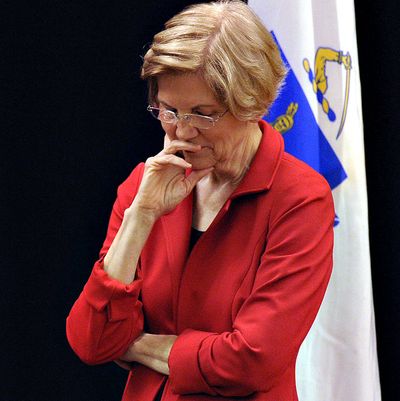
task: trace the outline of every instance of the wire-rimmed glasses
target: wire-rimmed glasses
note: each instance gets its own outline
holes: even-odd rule
[[[155,118],[164,123],[171,124],[176,124],[179,120],[183,120],[191,126],[195,128],[202,129],[210,129],[227,113],[228,109],[221,114],[217,114],[216,117],[206,116],[201,115],[197,114],[186,114],[180,115],[170,110],[161,109],[148,105],[147,109]]]

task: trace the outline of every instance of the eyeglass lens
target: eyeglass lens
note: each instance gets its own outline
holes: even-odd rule
[[[183,120],[193,127],[202,129],[206,129],[211,128],[214,124],[214,119],[210,117],[206,116],[202,116],[193,114],[186,114],[179,116],[172,111],[168,110],[161,110],[157,108],[152,107],[148,107],[148,109],[154,117],[161,121],[165,123],[176,123],[179,119]]]

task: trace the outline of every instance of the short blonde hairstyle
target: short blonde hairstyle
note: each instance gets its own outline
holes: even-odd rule
[[[220,103],[226,106],[233,115],[241,121],[256,120],[265,114],[277,95],[286,73],[279,51],[271,35],[257,16],[244,2],[236,0],[224,0],[216,2],[199,4],[190,6],[166,22],[164,30],[155,35],[151,46],[145,55],[140,77],[148,80],[149,92],[149,102],[153,104],[157,103],[157,77],[166,74],[195,73],[200,75],[207,83]]]

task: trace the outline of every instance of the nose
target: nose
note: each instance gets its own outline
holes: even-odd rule
[[[188,122],[183,119],[180,119],[176,124],[176,137],[179,139],[185,140],[189,140],[196,137],[198,134],[198,130],[190,125]]]

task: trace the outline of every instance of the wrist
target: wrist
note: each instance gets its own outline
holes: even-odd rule
[[[160,217],[156,210],[146,207],[140,204],[140,203],[136,198],[134,200],[129,208],[125,210],[124,217],[138,221],[142,224],[152,226],[159,217]]]

